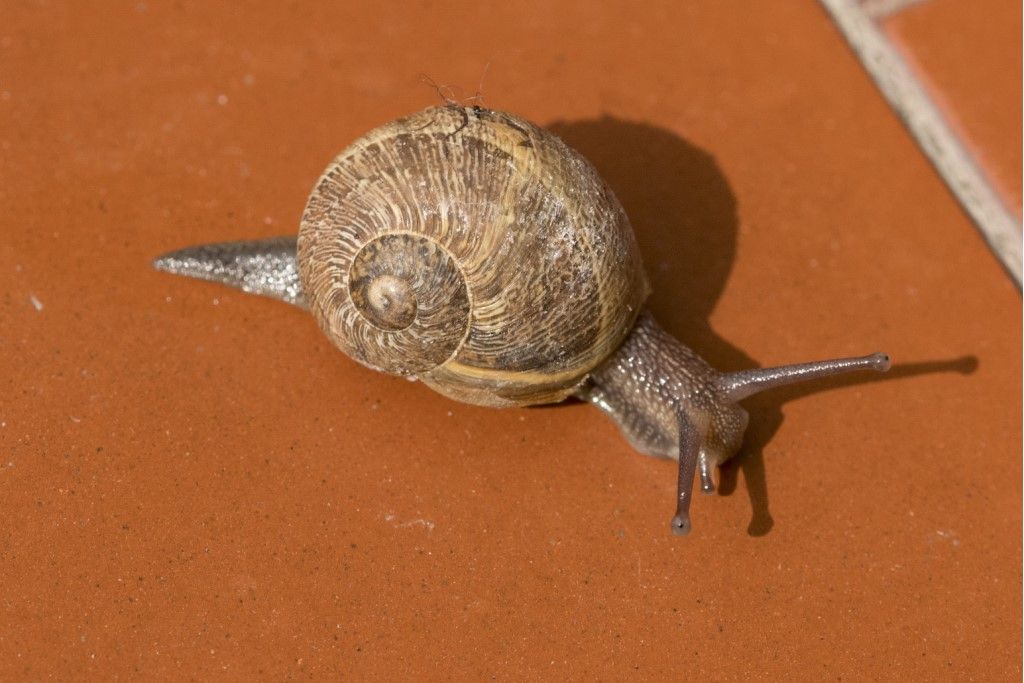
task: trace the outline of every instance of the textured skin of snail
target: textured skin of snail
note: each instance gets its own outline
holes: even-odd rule
[[[299,273],[311,310],[328,337],[349,356],[372,368],[399,375],[414,375],[435,390],[456,400],[488,406],[508,406],[555,402],[564,399],[619,346],[631,328],[649,291],[631,227],[620,204],[589,163],[555,136],[513,115],[477,108],[434,107],[378,128],[356,141],[328,166],[309,198],[298,236]]]
[[[678,459],[677,505],[670,529],[677,534],[688,533],[693,484],[699,472],[702,491],[713,492],[713,469],[739,451],[749,416],[737,402],[765,389],[856,370],[888,370],[889,357],[881,354],[727,373],[719,372],[665,331],[643,307],[649,289],[630,224],[619,202],[587,161],[552,134],[511,114],[475,107],[448,106],[431,108],[382,126],[357,140],[331,163],[312,189],[297,237],[201,245],[165,254],[153,262],[158,269],[229,285],[309,309],[333,344],[363,365],[392,374],[418,378],[438,392],[459,401],[495,407],[557,402],[572,394],[599,407],[616,422],[627,439],[640,452]]]

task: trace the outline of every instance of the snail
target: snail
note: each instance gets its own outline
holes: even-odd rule
[[[644,305],[650,290],[630,223],[620,203],[589,162],[552,133],[510,113],[449,103],[403,117],[365,134],[334,159],[312,189],[296,237],[202,245],[170,252],[153,260],[157,269],[225,284],[307,308],[333,344],[357,362],[376,370],[417,379],[447,398],[478,405],[498,407],[556,403],[573,395],[609,414],[636,451],[678,459],[678,493],[671,528],[676,535],[689,533],[692,491],[698,476],[702,492],[714,492],[714,469],[739,451],[749,415],[738,402],[765,389],[861,369],[888,370],[890,358],[881,354],[727,373],[718,371],[660,327]]]

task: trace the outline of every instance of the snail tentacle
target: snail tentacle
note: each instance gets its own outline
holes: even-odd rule
[[[677,413],[678,433],[678,474],[677,505],[676,512],[671,523],[671,531],[677,535],[687,535],[691,529],[689,510],[693,495],[692,491],[697,464],[703,439],[693,420],[681,409]]]

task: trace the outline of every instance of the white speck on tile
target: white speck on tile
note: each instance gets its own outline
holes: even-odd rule
[[[219,106],[224,106],[228,104],[228,98],[226,94],[219,94],[216,100]]]
[[[69,416],[72,422],[76,423],[80,423],[82,421],[81,418],[74,416]]]
[[[397,525],[398,528],[410,528],[414,526],[421,526],[426,527],[428,531],[432,531],[435,527],[434,523],[428,520],[422,519],[415,519],[415,520]]]
[[[272,217],[268,215],[269,216],[265,216],[263,220],[266,225],[270,225],[274,223],[274,219]]]
[[[44,307],[43,303],[33,294],[30,294],[29,298],[32,305],[35,309],[38,312],[42,311]]]
[[[255,77],[251,74],[245,74],[242,79],[242,81],[245,86],[250,87],[255,83]]]

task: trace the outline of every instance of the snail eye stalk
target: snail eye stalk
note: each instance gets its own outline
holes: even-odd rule
[[[677,417],[679,436],[677,509],[671,523],[671,531],[677,535],[687,535],[691,528],[689,509],[693,494],[693,485],[696,468],[701,445],[701,437],[691,418],[681,409]]]

